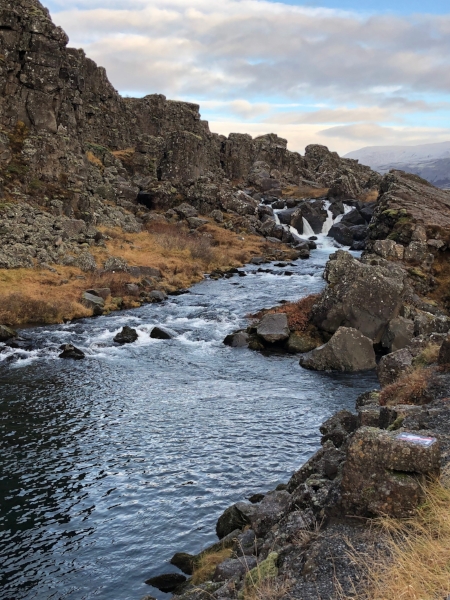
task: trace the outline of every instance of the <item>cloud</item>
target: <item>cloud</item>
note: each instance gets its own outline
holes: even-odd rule
[[[429,16],[402,18],[395,16],[373,16],[363,18],[355,14],[323,9],[308,9],[276,3],[252,0],[195,0],[187,4],[184,0],[141,0],[130,3],[115,2],[116,8],[106,8],[111,3],[104,1],[86,3],[84,9],[56,12],[56,21],[67,29],[76,45],[87,45],[87,50],[112,73],[113,83],[122,89],[129,85],[130,75],[124,71],[124,64],[144,65],[146,77],[141,79],[135,69],[133,89],[146,91],[160,81],[160,70],[175,60],[184,72],[183,82],[179,82],[179,69],[170,68],[165,78],[164,93],[203,93],[205,82],[210,78],[211,86],[221,79],[218,96],[230,98],[254,95],[281,95],[295,99],[303,96],[341,98],[349,94],[383,96],[405,90],[427,91],[450,93],[450,16]],[[156,65],[154,78],[151,69],[145,67],[147,63]]]

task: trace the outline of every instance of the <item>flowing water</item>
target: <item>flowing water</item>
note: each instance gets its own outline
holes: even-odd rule
[[[296,356],[267,356],[245,349],[230,349],[221,343],[226,334],[246,324],[246,313],[322,290],[322,273],[330,248],[313,251],[311,259],[287,268],[294,274],[286,277],[284,267],[269,266],[276,274],[259,273],[256,266],[246,267],[247,277],[203,282],[193,287],[190,294],[170,298],[167,303],[60,326],[35,328],[22,333],[36,341],[36,348],[28,352],[0,348],[1,411],[0,430],[0,552],[2,600],[58,599],[138,600],[147,593],[162,599],[166,596],[143,584],[147,578],[176,569],[167,562],[175,551],[197,552],[215,540],[215,521],[226,507],[255,493],[266,491],[285,481],[319,446],[318,424],[340,408],[353,409],[356,395],[376,385],[374,374],[327,374],[301,370]],[[117,348],[112,338],[125,324],[135,327],[140,334],[137,344]],[[58,360],[58,346],[70,342],[86,351],[87,359],[79,362]],[[155,324],[172,329],[176,337],[169,341],[151,340],[149,333]]]

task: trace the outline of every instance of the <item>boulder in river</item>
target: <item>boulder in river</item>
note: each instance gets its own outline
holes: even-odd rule
[[[6,326],[2,325],[0,325],[0,342],[5,342],[16,337],[18,335],[16,331]]]
[[[151,332],[150,337],[153,339],[166,340],[173,339],[173,335],[171,333],[164,329],[159,327],[154,327]]]
[[[248,347],[249,340],[249,336],[247,332],[243,330],[241,330],[226,336],[223,343],[228,346],[233,347]]]
[[[290,334],[287,317],[286,313],[277,313],[273,314],[268,314],[264,316],[257,326],[257,333],[265,342],[272,343],[280,342],[288,339]]]
[[[126,325],[114,338],[114,342],[115,342],[121,345],[133,343],[138,340],[138,334],[136,330]]]
[[[64,359],[81,360],[85,358],[85,354],[81,350],[70,344],[66,344],[59,347],[62,352],[59,356],[59,358]]]
[[[353,328],[340,327],[328,343],[316,349],[300,358],[300,365],[305,368],[318,371],[333,370],[348,372],[376,369],[376,359],[374,350],[372,340]]]
[[[183,575],[176,573],[170,573],[157,576],[149,579],[145,581],[146,584],[154,587],[164,593],[170,593],[175,591],[177,587],[186,582],[187,578]]]
[[[192,575],[194,567],[196,556],[183,552],[178,552],[174,554],[170,561],[170,563],[180,569],[184,573],[188,575]]]

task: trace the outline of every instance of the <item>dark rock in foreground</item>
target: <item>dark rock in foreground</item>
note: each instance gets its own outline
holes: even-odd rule
[[[175,591],[177,587],[186,582],[187,579],[184,575],[173,573],[156,576],[145,581],[146,584],[156,588],[162,592],[166,593],[170,593]]]
[[[138,334],[136,330],[126,325],[114,338],[114,342],[115,342],[121,345],[133,343],[138,340]]]
[[[85,358],[85,354],[81,350],[70,344],[67,344],[60,347],[60,349],[63,352],[59,356],[59,358],[64,359],[81,360]]]
[[[170,563],[178,568],[187,575],[192,575],[194,568],[195,560],[195,556],[187,553],[182,552],[178,552],[171,558]]]

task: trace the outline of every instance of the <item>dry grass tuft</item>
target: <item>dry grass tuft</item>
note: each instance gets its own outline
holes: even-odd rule
[[[352,552],[352,560],[361,565],[368,579],[367,589],[357,597],[361,600],[443,600],[450,594],[450,484],[448,470],[441,480],[433,483],[424,490],[426,500],[413,517],[402,521],[389,518],[381,518],[377,522],[383,534],[387,547],[379,556],[369,556],[363,557]]]
[[[211,580],[217,566],[227,559],[231,557],[232,553],[232,548],[226,548],[215,552],[205,553],[200,556],[198,564],[195,566],[193,575],[191,580],[191,584],[198,585],[207,581]]]
[[[249,592],[245,593],[245,600],[280,600],[288,594],[291,588],[291,582],[285,578],[268,578],[265,579]]]
[[[380,393],[380,406],[393,406],[402,404],[413,405],[419,405],[426,404],[429,400],[427,389],[429,381],[433,372],[433,369],[417,368],[404,374],[398,379],[391,384],[382,389]]]
[[[379,194],[379,193],[378,189],[374,189],[367,192],[366,192],[359,197],[360,202],[366,202],[368,203],[377,201]]]
[[[312,308],[319,298],[320,294],[312,294],[295,302],[287,303],[277,307],[260,311],[258,313],[248,316],[251,318],[260,319],[267,314],[286,313],[288,318],[288,324],[291,331],[295,331],[300,333],[305,332],[309,324],[309,320],[311,316]]]
[[[324,197],[327,195],[329,188],[319,188],[308,186],[295,186],[287,186],[283,188],[282,193],[284,198],[299,198],[301,199],[306,198],[319,198]]]
[[[432,343],[429,343],[424,349],[418,356],[414,358],[413,363],[413,367],[425,367],[435,363],[437,363],[440,351],[440,345]]]
[[[92,151],[87,151],[86,153],[86,157],[89,162],[93,165],[101,169],[103,169],[103,164],[101,160],[97,157],[95,155]]]

